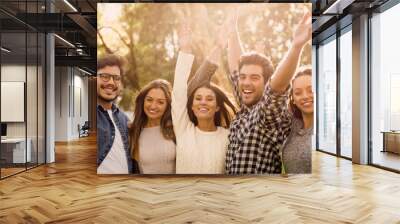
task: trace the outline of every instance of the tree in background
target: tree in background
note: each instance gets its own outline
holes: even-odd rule
[[[110,5],[118,3],[108,3],[98,6],[98,55],[100,56],[106,53],[114,53],[123,57],[126,63],[125,74],[123,78],[124,89],[118,105],[125,110],[132,111],[134,107],[134,100],[139,89],[148,82],[157,78],[162,78],[172,82],[178,48],[177,31],[181,22],[185,21],[190,24],[193,34],[193,52],[196,58],[192,71],[195,71],[208,54],[215,42],[217,30],[231,11],[238,6],[240,15],[238,26],[240,35],[245,51],[254,50],[266,54],[276,66],[289,48],[293,29],[302,16],[305,9],[310,10],[312,4],[267,4],[263,3],[243,4],[209,4],[200,3],[196,4],[186,3],[137,3],[121,4],[120,14],[114,16],[119,17],[117,23],[108,21],[104,19]],[[212,80],[230,93],[231,87],[226,77],[227,69],[226,50],[223,59],[223,64]],[[303,51],[301,64],[311,64],[311,45]]]

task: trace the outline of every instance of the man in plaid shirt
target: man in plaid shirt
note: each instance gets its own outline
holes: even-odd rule
[[[235,91],[235,96],[241,108],[236,117],[230,126],[229,143],[226,159],[226,165],[225,170],[227,174],[272,174],[281,172],[281,165],[280,150],[283,144],[290,132],[291,121],[290,114],[285,108],[288,100],[288,87],[297,67],[303,46],[311,39],[311,15],[307,13],[297,27],[294,33],[292,44],[285,57],[281,62],[274,73],[272,64],[268,58],[261,54],[257,53],[250,53],[242,55],[239,37],[237,31],[236,18],[232,26],[233,30],[228,42],[228,62],[231,73],[230,78]]]

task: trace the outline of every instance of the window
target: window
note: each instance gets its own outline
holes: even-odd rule
[[[371,19],[371,46],[371,97],[370,101],[371,107],[371,115],[372,159],[373,164],[393,169],[400,170],[400,155],[395,153],[398,148],[400,154],[400,134],[393,133],[390,131],[400,130],[400,102],[399,98],[400,94],[400,64],[398,58],[398,54],[400,51],[400,45],[397,43],[400,38],[400,34],[396,28],[400,19],[400,6],[399,4],[381,13],[374,15]],[[385,134],[390,137],[385,139]]]
[[[342,31],[345,32],[340,37],[340,136],[340,150],[341,156],[352,158],[352,37],[351,26]]]
[[[10,93],[15,97],[16,101],[6,103],[4,99],[0,107],[1,114],[6,115],[1,118],[2,129],[2,142],[0,145],[0,178],[4,178],[11,175],[18,173],[45,163],[45,60],[46,56],[45,47],[45,34],[27,26],[23,22],[19,22],[10,15],[0,12],[2,19],[11,22],[0,24],[0,45],[1,49],[0,65],[1,99],[5,97],[10,101]],[[17,3],[20,15],[27,13],[38,13],[42,11],[41,5],[44,5],[45,1],[25,2],[22,1]],[[15,2],[5,2],[1,1],[0,6],[15,5]],[[10,110],[12,103],[18,104],[18,111],[14,111]],[[7,117],[18,117],[15,119],[7,119]]]
[[[324,151],[336,154],[336,40],[336,36],[332,36],[326,43],[319,45],[318,52],[318,122],[318,149]]]

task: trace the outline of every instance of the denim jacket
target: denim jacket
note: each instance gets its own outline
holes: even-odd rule
[[[97,105],[97,165],[98,167],[106,157],[110,150],[113,144],[115,136],[115,129],[111,119],[107,111],[101,105]],[[121,134],[122,139],[124,146],[125,151],[128,165],[129,173],[136,173],[135,162],[131,158],[129,150],[128,131],[127,123],[128,119],[126,115],[122,112],[113,104],[112,109],[113,119]]]

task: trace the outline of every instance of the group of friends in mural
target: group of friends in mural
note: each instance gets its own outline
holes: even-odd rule
[[[226,174],[230,175],[253,174],[311,173],[311,138],[313,131],[313,113],[314,109],[312,83],[312,73],[309,65],[298,66],[305,45],[311,40],[311,14],[306,12],[295,28],[292,38],[291,47],[275,69],[268,56],[254,52],[243,52],[237,28],[237,16],[228,19],[215,36],[215,46],[189,81],[189,77],[195,56],[191,52],[191,31],[187,25],[182,25],[178,33],[179,43],[179,51],[175,68],[173,86],[166,80],[158,79],[150,82],[140,90],[136,98],[133,122],[129,122],[128,118],[114,103],[121,90],[122,63],[118,56],[106,55],[98,59],[97,70],[97,85],[98,103],[97,108],[98,174]],[[228,77],[232,85],[233,93],[229,94],[211,81],[220,63],[221,55],[226,49],[229,71]]]

